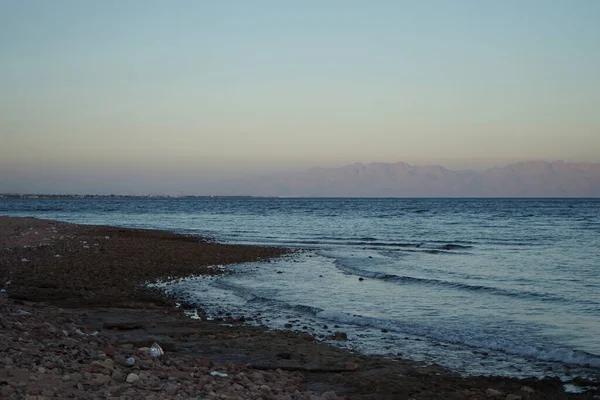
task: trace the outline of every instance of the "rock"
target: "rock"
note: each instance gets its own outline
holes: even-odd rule
[[[126,380],[126,382],[132,384],[140,379],[138,375],[134,373],[130,373],[127,377]]]
[[[71,374],[70,375],[71,381],[74,382],[81,382],[79,381],[83,380],[83,375],[80,373],[76,372]]]
[[[121,383],[125,382],[126,378],[124,373],[119,370],[114,370],[111,376],[112,379],[117,382]]]
[[[233,390],[237,392],[241,392],[245,391],[245,388],[241,385],[237,383],[234,383],[232,386]]]
[[[290,327],[291,329],[293,325],[290,323],[286,323],[284,326],[284,328],[289,329]]]
[[[489,397],[499,397],[503,395],[504,394],[500,391],[490,388],[489,387],[486,391],[486,396]]]
[[[333,391],[330,391],[326,392],[321,395],[324,400],[333,400],[337,399],[337,394]]]
[[[525,394],[530,395],[534,393],[535,391],[531,387],[527,386],[523,386],[520,390]]]
[[[107,359],[103,361],[93,361],[90,367],[90,372],[96,372],[101,373],[105,375],[110,375],[114,369],[113,362],[111,359]]]
[[[48,361],[44,364],[45,369],[52,370],[56,368],[56,364],[54,362]]]
[[[344,332],[334,332],[333,336],[332,337],[333,340],[347,340],[347,334]]]
[[[175,394],[179,389],[179,385],[172,383],[167,383],[164,388],[165,391],[169,394]]]
[[[112,346],[109,345],[109,346],[104,347],[103,352],[104,350],[105,355],[112,358],[114,357],[116,353],[116,349]]]
[[[264,384],[259,387],[260,392],[264,393],[265,394],[269,394],[271,392],[271,388],[267,385],[264,385]]]
[[[98,374],[94,374],[94,377],[91,382],[93,386],[101,386],[107,384],[111,381],[111,377],[107,375],[99,373]]]

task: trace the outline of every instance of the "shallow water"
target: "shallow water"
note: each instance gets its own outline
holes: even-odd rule
[[[214,279],[193,279],[172,284],[168,288],[215,311],[231,311],[257,316],[261,323],[281,328],[292,319],[293,329],[302,329],[325,335],[330,331],[347,331],[350,340],[345,344],[369,353],[385,354],[441,364],[465,374],[499,374],[511,376],[558,376],[566,380],[574,376],[597,376],[600,370],[600,200],[572,199],[257,199],[210,198],[204,199],[56,199],[0,200],[0,214],[34,216],[81,223],[144,227],[215,236],[218,240],[237,243],[275,244],[303,248],[302,252],[270,263],[233,266],[234,274]]]

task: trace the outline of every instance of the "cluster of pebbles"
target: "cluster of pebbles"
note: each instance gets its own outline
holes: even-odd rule
[[[0,294],[0,399],[48,399],[52,398],[105,399],[149,399],[182,398],[213,399],[342,399],[332,392],[318,394],[307,390],[304,376],[299,372],[276,370],[256,370],[243,365],[214,365],[210,359],[165,353],[159,357],[152,357],[144,347],[138,348],[131,344],[120,344],[102,332],[85,330],[85,324],[78,312],[62,309],[48,305],[11,300],[6,294]]]

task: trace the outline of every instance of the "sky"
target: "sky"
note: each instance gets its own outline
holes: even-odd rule
[[[407,162],[420,165],[437,164],[455,168],[480,168],[533,159],[600,163],[600,0],[407,1],[395,0],[278,0],[160,1],[0,0],[0,192],[189,192],[200,191],[204,182],[254,174],[338,166],[356,162]]]

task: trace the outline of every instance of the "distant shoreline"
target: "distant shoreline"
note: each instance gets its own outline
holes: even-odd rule
[[[507,200],[511,199],[520,200],[554,200],[600,200],[600,197],[574,197],[570,196],[562,197],[544,197],[528,196],[520,197],[508,196],[504,197],[500,196],[464,197],[440,196],[425,197],[413,196],[415,197],[408,196],[404,197],[398,196],[350,196],[346,197],[342,196],[266,196],[244,195],[139,195],[117,194],[63,194],[7,193],[0,193],[0,199],[103,199],[192,199],[325,199],[409,199],[429,199],[433,200],[437,199],[460,200]]]

